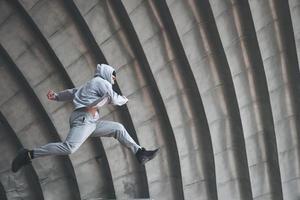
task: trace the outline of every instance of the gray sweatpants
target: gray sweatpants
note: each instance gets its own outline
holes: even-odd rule
[[[75,152],[83,143],[88,137],[114,137],[122,144],[126,147],[130,149],[134,154],[141,147],[135,143],[122,124],[116,122],[108,121],[100,121],[94,118],[91,113],[79,110],[74,110],[70,117],[70,130],[66,139],[64,142],[53,143],[49,143],[43,146],[33,149],[34,158],[51,155],[67,155]]]

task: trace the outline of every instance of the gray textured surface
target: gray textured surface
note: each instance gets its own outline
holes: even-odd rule
[[[300,76],[299,72],[300,42],[300,2],[296,0],[132,0],[121,1],[100,0],[0,0],[0,153],[0,198],[14,199],[61,200],[114,198],[121,199],[148,198],[158,199],[213,200],[219,199],[230,200],[240,199],[271,200],[296,200],[300,199],[299,122]],[[122,122],[140,145],[149,148],[161,147],[161,151],[157,158],[143,166],[139,165],[129,150],[123,148],[114,138],[90,139],[75,153],[67,157],[48,157],[34,160],[32,164],[15,174],[10,171],[10,164],[18,149],[22,146],[29,148],[65,138],[69,129],[68,118],[72,110],[71,103],[54,103],[46,100],[47,89],[59,90],[80,85],[92,77],[96,64],[106,62],[117,69],[118,85],[116,89],[129,98],[128,105],[121,107],[107,106],[101,110],[102,119]]]
[[[295,44],[292,30],[292,24],[289,11],[288,2],[284,1],[272,1],[266,2],[252,0],[250,4],[257,37],[266,75],[268,86],[275,130],[277,141],[278,157],[281,174],[282,190],[284,199],[299,199],[300,195],[299,190],[295,189],[299,186],[299,177],[300,173],[299,162],[299,144],[295,141],[299,141],[299,94],[299,70]],[[263,20],[261,20],[261,16],[264,16]]]
[[[256,50],[258,47],[251,15],[249,5],[246,1],[237,1],[233,3],[229,1],[223,1],[223,5],[220,5],[220,1],[215,1],[212,6],[217,26],[231,72],[239,106],[244,133],[248,162],[250,176],[253,195],[253,199],[269,196],[273,199],[282,199],[282,196],[279,171],[278,158],[272,152],[276,152],[274,126],[272,122],[272,118],[269,98],[267,90],[266,79],[264,73],[262,60],[260,55]]]
[[[300,25],[299,21],[300,17],[300,1],[296,0],[289,0],[290,13],[293,25],[293,29],[297,51],[298,59],[299,62],[300,54]]]

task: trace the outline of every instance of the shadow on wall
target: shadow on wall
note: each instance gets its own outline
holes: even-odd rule
[[[6,193],[2,184],[0,182],[0,199],[3,200],[7,200]]]

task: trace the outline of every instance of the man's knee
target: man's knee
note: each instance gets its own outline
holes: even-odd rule
[[[124,131],[125,129],[125,127],[120,123],[116,122],[114,125],[115,130],[116,130],[119,131],[117,130]]]
[[[66,154],[69,154],[67,155],[72,154],[75,152],[76,152],[79,147],[78,145],[67,142],[64,142],[64,145],[66,150]]]
[[[125,127],[120,123],[116,123],[114,128],[115,128],[114,132],[114,136],[116,139],[120,137],[120,135],[124,135],[126,131]]]

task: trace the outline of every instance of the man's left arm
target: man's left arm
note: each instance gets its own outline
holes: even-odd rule
[[[107,86],[109,87],[108,90],[110,101],[109,103],[115,105],[121,106],[127,103],[128,101],[128,99],[124,96],[120,95],[113,90],[111,85]]]

